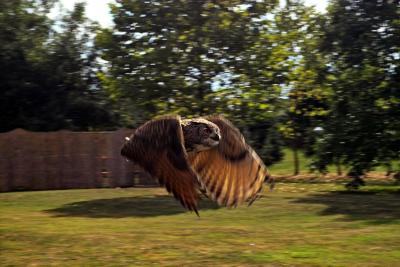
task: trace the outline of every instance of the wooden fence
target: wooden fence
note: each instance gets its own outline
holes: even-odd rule
[[[128,187],[138,185],[156,185],[155,180],[144,173],[137,167],[120,156],[120,150],[124,142],[124,137],[129,136],[132,130],[122,129],[112,132],[73,132],[69,131],[47,132],[32,132],[19,129],[6,133],[0,133],[0,192],[22,190],[64,189],[75,188]]]

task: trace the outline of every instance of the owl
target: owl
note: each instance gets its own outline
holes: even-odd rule
[[[131,136],[126,141],[121,150],[121,155],[140,166],[154,177],[186,208],[198,214],[198,201],[203,194],[220,205],[229,207],[236,206],[245,202],[251,203],[257,198],[265,180],[271,178],[263,162],[253,149],[248,145],[239,130],[229,121],[220,115],[206,117],[190,119],[182,119],[178,116],[164,116],[150,121],[137,128]]]

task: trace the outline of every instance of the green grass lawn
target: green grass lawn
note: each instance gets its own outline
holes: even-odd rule
[[[286,176],[289,175],[293,175],[294,170],[294,166],[293,151],[287,148],[283,149],[284,156],[282,160],[276,163],[269,167],[270,170],[273,175],[282,175]],[[309,167],[312,160],[304,155],[303,151],[299,151],[298,156],[299,154],[299,160],[300,174],[307,174],[310,172]],[[384,174],[388,171],[386,166],[381,165],[376,167],[373,171]],[[333,174],[336,174],[337,171],[336,166],[328,166],[328,171]],[[400,166],[400,162],[396,161],[392,161],[392,164],[395,169]],[[343,174],[349,169],[345,166],[341,166]]]
[[[185,212],[173,198],[165,194],[164,189],[154,188],[105,189],[0,193],[0,266],[7,266],[201,266],[400,266],[400,186],[386,185],[368,185],[359,192],[342,192],[343,185],[331,183],[279,183],[273,192],[264,191],[264,196],[251,206],[232,209],[219,208],[208,202],[201,202],[200,219],[193,213]]]
[[[293,154],[292,150],[288,149],[284,149],[283,151],[284,155],[282,160],[277,163],[276,163],[269,167],[270,170],[273,175],[292,175],[294,171],[294,163]],[[309,158],[305,157],[303,152],[299,151],[298,156],[299,154],[299,162],[300,172],[303,173],[308,173],[309,169],[308,165],[309,165],[311,161]]]

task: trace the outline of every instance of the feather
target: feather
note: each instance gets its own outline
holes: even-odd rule
[[[153,176],[159,179],[160,183],[164,185],[168,192],[172,193],[174,197],[178,199],[184,207],[198,214],[197,209],[197,203],[199,198],[198,189],[197,175],[187,161],[187,155],[183,145],[184,143],[183,135],[179,116],[166,116],[155,120],[150,121],[139,127],[121,149],[121,154],[139,165]]]
[[[222,137],[218,146],[214,148],[194,154],[189,155],[189,160],[206,189],[208,195],[212,200],[217,201],[220,205],[231,206],[235,206],[247,201],[251,203],[257,199],[257,195],[261,191],[265,177],[268,177],[268,172],[263,162],[253,149],[246,143],[244,138],[238,129],[233,126],[231,122],[221,116],[206,117],[206,119],[217,125],[220,129]]]
[[[125,143],[121,150],[121,154],[128,159],[136,163],[159,180],[160,184],[165,186],[168,192],[178,199],[184,207],[198,214],[197,205],[200,193],[204,194],[221,205],[232,207],[246,202],[250,205],[259,198],[264,180],[271,178],[263,162],[253,149],[246,143],[244,137],[236,127],[221,115],[182,121],[179,116],[165,116],[146,123],[137,129],[131,137],[126,139]],[[217,137],[217,146],[207,144],[208,137],[204,139],[196,128],[200,125],[206,125],[214,131],[213,138]],[[204,144],[204,149],[192,149]],[[185,148],[189,151],[194,151],[187,154]]]

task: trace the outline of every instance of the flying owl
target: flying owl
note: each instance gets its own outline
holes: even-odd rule
[[[221,115],[190,119],[182,119],[178,116],[166,116],[149,121],[135,130],[131,137],[127,139],[121,150],[121,155],[139,165],[153,176],[157,178],[162,185],[179,200],[184,207],[198,214],[197,208],[199,197],[203,194],[222,205],[230,207],[246,202],[252,203],[257,197],[262,188],[265,179],[269,178],[268,172],[263,162],[253,149],[248,145],[239,130],[229,121]]]

